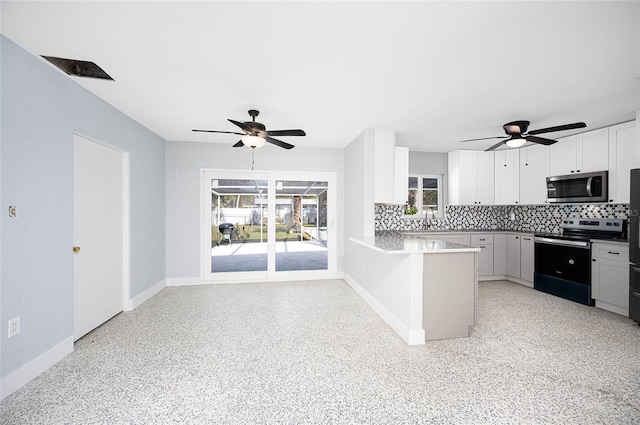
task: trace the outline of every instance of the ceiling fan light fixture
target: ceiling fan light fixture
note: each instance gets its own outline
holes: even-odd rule
[[[244,145],[249,146],[253,148],[257,148],[262,147],[265,143],[265,139],[261,137],[257,136],[250,135],[246,135],[242,137],[242,141]]]
[[[522,138],[512,138],[508,140],[507,139],[506,144],[510,147],[515,148],[523,146],[527,141],[526,139]]]

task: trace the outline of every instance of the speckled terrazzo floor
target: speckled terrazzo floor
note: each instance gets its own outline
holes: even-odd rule
[[[508,282],[480,282],[479,321],[470,338],[430,342],[423,346],[408,347],[342,280],[331,281],[182,287],[167,288],[133,312],[121,314],[76,343],[75,352],[0,403],[1,424],[304,424],[463,424],[502,423],[525,424],[640,424],[640,327],[626,317],[584,306]]]

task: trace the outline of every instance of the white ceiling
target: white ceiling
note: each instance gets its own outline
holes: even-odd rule
[[[176,2],[1,1],[1,33],[33,54],[94,61],[113,77],[116,82],[69,77],[167,140],[235,144],[238,135],[192,133],[193,128],[238,131],[226,118],[248,122],[248,108],[262,111],[258,119],[270,129],[303,128],[308,136],[281,138],[300,147],[344,147],[366,127],[397,131],[397,144],[418,151],[445,152],[461,148],[485,149],[496,141],[459,144],[462,139],[503,135],[502,123],[519,119],[531,120],[530,130],[584,120],[588,130],[633,119],[640,103],[640,2],[591,1],[587,2],[406,2],[388,1],[366,2],[245,2]],[[552,138],[572,134],[568,131],[544,135]]]

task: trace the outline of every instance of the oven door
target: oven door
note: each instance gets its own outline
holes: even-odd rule
[[[591,268],[590,249],[590,242],[586,241],[574,241],[540,237],[535,237],[535,246],[534,269],[536,273],[586,285],[591,285],[590,272]]]

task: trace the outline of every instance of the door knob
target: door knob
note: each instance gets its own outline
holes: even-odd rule
[[[78,246],[74,246],[73,248],[73,252],[76,253],[80,252],[80,247]]]

